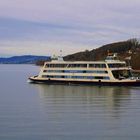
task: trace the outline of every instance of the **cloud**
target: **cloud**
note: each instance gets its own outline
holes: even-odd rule
[[[62,46],[63,49],[67,50],[67,55],[69,52],[68,46],[72,46],[72,52],[84,49],[87,47],[87,49],[98,47],[105,44],[122,40],[126,40],[130,38],[137,37],[139,38],[140,32],[140,19],[139,14],[140,0],[113,0],[115,1],[109,0],[59,0],[5,0],[0,2],[0,10],[1,8],[0,17],[0,49],[3,49],[3,53],[7,51],[14,52],[23,53],[28,52],[24,50],[24,47],[29,50],[29,53],[41,53],[37,46],[41,47],[42,50],[45,50],[45,46],[49,43],[50,49],[51,50],[47,52],[53,53],[53,51],[56,51],[56,47],[59,51],[59,46]],[[10,47],[13,48],[13,51],[8,50]],[[43,44],[44,48],[40,45]],[[55,50],[51,49],[55,47]],[[5,44],[9,41],[10,43]],[[4,41],[4,45],[2,45]]]
[[[19,55],[29,54],[34,55],[51,55],[55,54],[56,55],[60,55],[60,50],[62,50],[64,56],[68,54],[75,53],[75,52],[84,51],[88,49],[86,48],[92,49],[95,47],[88,45],[77,44],[68,42],[46,42],[30,41],[23,41],[25,42],[17,41],[9,41],[7,42],[3,41],[0,45],[4,47],[0,47],[0,55],[5,54],[6,56]]]
[[[46,22],[51,22],[63,23],[67,23],[71,21],[79,22],[88,23],[96,23],[101,22],[107,19],[113,18],[115,13],[115,17],[117,15],[119,16],[116,18],[122,18],[118,15],[131,15],[132,13],[134,17],[135,15],[133,14],[138,14],[139,7],[140,5],[140,1],[138,0],[113,0],[115,1],[109,0],[75,0],[45,0],[5,0],[0,2],[0,10],[1,8],[0,16],[4,16],[16,18],[20,19],[37,21]]]

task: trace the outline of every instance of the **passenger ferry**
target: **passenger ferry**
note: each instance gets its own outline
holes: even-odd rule
[[[39,75],[35,76],[29,77],[30,81],[36,83],[58,84],[78,84],[97,85],[116,85],[123,86],[121,85],[132,86],[139,86],[140,84],[140,78],[138,77],[134,77],[132,73],[132,68],[129,66],[127,66],[125,61],[120,61],[115,54],[107,56],[107,57],[104,61],[63,61],[62,57],[57,60],[53,60],[49,62],[45,62],[43,67],[42,67],[40,72]]]

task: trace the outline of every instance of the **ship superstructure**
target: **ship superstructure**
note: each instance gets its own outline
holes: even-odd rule
[[[62,59],[56,60],[49,62],[45,62],[38,76],[34,76],[29,78],[32,82],[42,83],[43,82],[48,83],[71,84],[89,84],[108,85],[139,85],[140,83],[140,79],[137,77],[133,77],[132,72],[131,73],[132,69],[130,66],[127,66],[125,61],[120,61],[114,53],[113,55],[109,55],[105,60],[106,61],[63,61]]]

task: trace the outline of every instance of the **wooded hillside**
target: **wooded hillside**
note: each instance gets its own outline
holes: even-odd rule
[[[107,45],[103,45],[103,46],[96,49],[90,50],[92,51],[85,50],[84,52],[80,52],[66,56],[64,58],[65,61],[87,61],[104,60],[108,53],[108,52],[113,53],[117,53],[119,58],[122,60],[125,60],[126,57],[131,57],[130,63],[131,63],[133,69],[137,69],[140,70],[140,44],[138,40],[136,39],[130,39],[130,40],[119,42],[108,44]]]

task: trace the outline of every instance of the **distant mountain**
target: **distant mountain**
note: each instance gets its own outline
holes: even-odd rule
[[[50,57],[48,56],[40,56],[28,55],[24,55],[22,56],[15,56],[7,58],[0,58],[0,64],[34,64],[38,62],[39,61],[44,60],[49,61],[50,59]]]
[[[96,49],[94,49],[90,51],[86,50],[84,52],[80,52],[73,54],[65,56],[64,59],[66,61],[89,61],[104,60],[108,53],[108,52],[113,53],[117,53],[120,60],[125,60],[126,57],[131,57],[130,63],[131,63],[133,69],[139,69],[140,71],[140,44],[139,40],[135,39],[130,39],[130,40],[119,42],[109,44],[105,45],[102,46]]]

